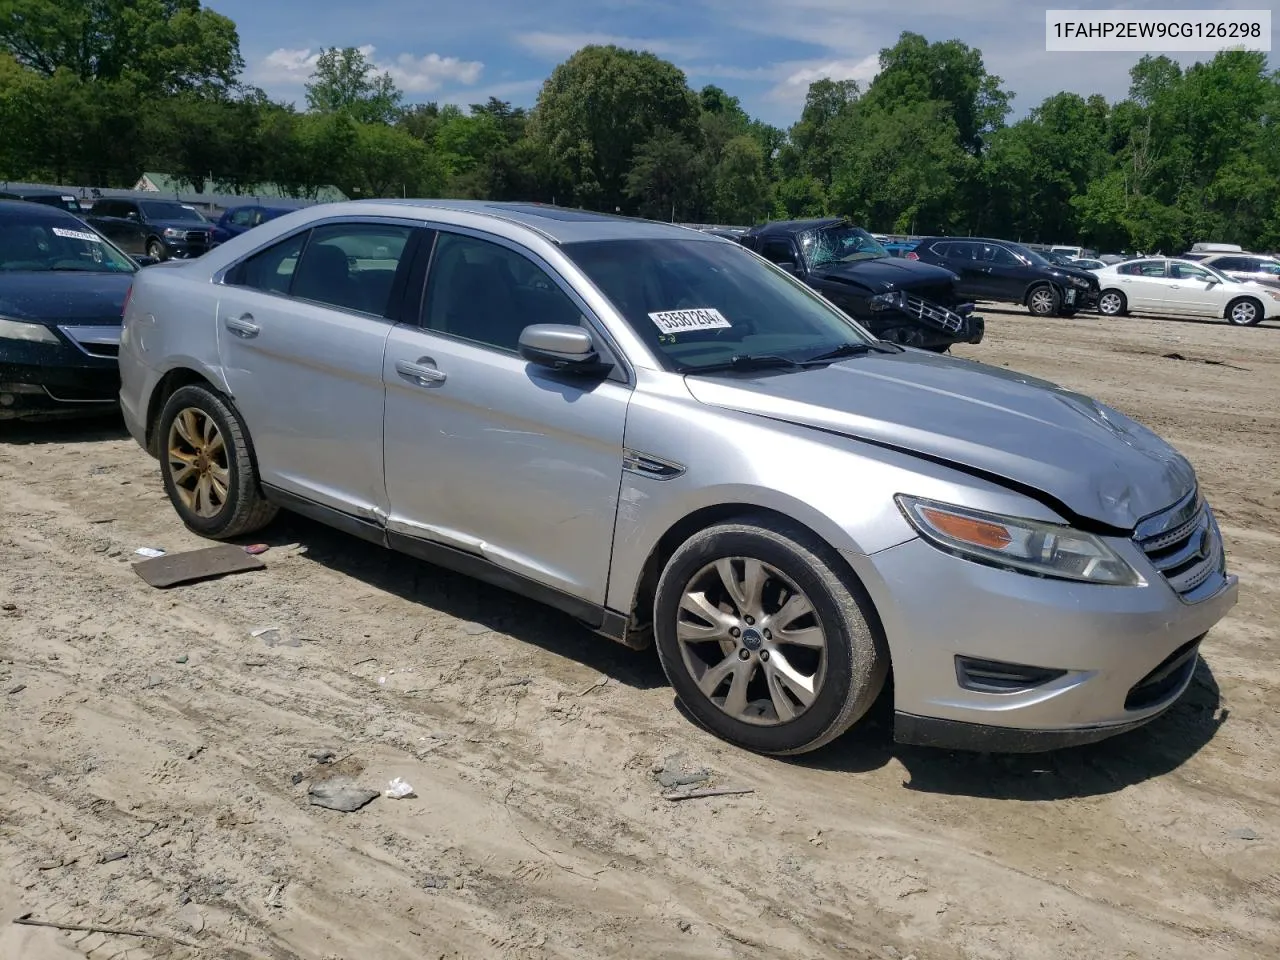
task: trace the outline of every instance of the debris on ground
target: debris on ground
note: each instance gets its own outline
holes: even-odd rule
[[[1246,841],[1255,841],[1261,839],[1260,835],[1250,828],[1238,828],[1228,832],[1228,838],[1235,839]]]
[[[162,685],[165,681],[164,676],[159,674],[152,674],[144,684],[144,689],[151,689]]]
[[[673,754],[666,759],[659,769],[655,769],[656,778],[660,785],[668,790],[709,782],[711,775],[709,769],[686,770],[682,767],[680,754]]]
[[[729,788],[717,788],[694,790],[662,794],[663,799],[670,801],[678,801],[694,799],[720,797],[753,794],[755,790],[749,787],[733,787]]]
[[[355,812],[362,808],[379,796],[379,792],[359,787],[349,780],[337,778],[310,786],[308,793],[311,804],[340,812]]]
[[[245,553],[243,549],[231,544],[223,544],[218,546],[174,554],[167,554],[135,562],[132,569],[149,585],[161,589],[183,584],[212,579],[232,574],[264,569],[266,565],[258,558]]]
[[[476,622],[464,622],[461,627],[463,634],[470,636],[480,636],[492,632],[492,628],[485,624]]]
[[[385,792],[385,796],[391,799],[402,799],[417,796],[412,786],[401,778],[398,777],[393,779],[389,783],[388,788]]]
[[[16,683],[6,689],[6,694],[11,695],[15,695],[20,693],[26,689],[26,684],[22,683]]]
[[[266,552],[270,549],[269,545],[260,543],[245,546],[243,549],[246,554],[257,556]]]
[[[142,547],[135,550],[136,555],[151,559],[162,557],[166,555],[166,551],[160,548]]]
[[[308,753],[308,757],[321,764],[329,764],[334,762],[337,755],[335,750],[325,748],[312,751]]]
[[[128,854],[127,851],[115,850],[101,854],[99,861],[102,864],[110,863],[127,858]]]
[[[610,679],[608,675],[602,675],[588,687],[579,692],[578,697],[585,696],[595,690],[602,688],[607,685]]]

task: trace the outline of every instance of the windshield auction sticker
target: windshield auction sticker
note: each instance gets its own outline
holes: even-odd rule
[[[97,243],[101,242],[101,238],[94,234],[73,230],[58,227],[54,227],[52,231],[55,235],[66,238],[77,239]]]
[[[663,334],[675,334],[694,331],[731,328],[731,323],[717,310],[713,308],[688,309],[656,312],[650,312],[648,315]]]

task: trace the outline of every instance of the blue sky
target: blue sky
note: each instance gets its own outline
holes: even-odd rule
[[[986,64],[1015,94],[1015,116],[1022,115],[1046,96],[1064,89],[1116,99],[1126,94],[1129,69],[1141,54],[1044,52],[1044,5],[1017,0],[578,0],[286,0],[207,0],[206,5],[237,21],[248,79],[278,98],[299,101],[317,51],[329,46],[363,46],[377,65],[392,74],[410,102],[433,100],[467,104],[496,96],[519,105],[532,105],[549,70],[583,44],[611,42],[655,52],[682,67],[694,88],[713,82],[739,97],[753,115],[784,127],[797,120],[809,82],[823,76],[867,82],[875,75],[878,50],[893,43],[902,30],[915,30],[932,40],[959,39],[982,50]],[[1156,3],[1074,3],[1064,0],[1053,8],[1266,8],[1261,0],[1166,0]],[[1185,54],[1175,58],[1187,64],[1212,54]]]

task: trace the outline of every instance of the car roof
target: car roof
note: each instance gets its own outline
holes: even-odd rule
[[[426,220],[432,210],[453,211],[488,217],[523,226],[558,244],[600,240],[662,238],[724,243],[728,241],[691,228],[659,222],[537,203],[463,200],[392,199],[351,201],[308,208],[327,215],[335,215],[368,213],[373,208],[395,209],[405,212],[415,210]]]
[[[35,203],[25,200],[0,200],[0,221],[12,218],[17,219],[20,215],[23,220],[45,220],[61,222],[69,222],[79,225],[83,228],[81,220],[73,214],[59,207]]]
[[[781,221],[771,221],[755,227],[748,231],[749,235],[762,236],[773,234],[790,234],[846,222],[846,218],[840,217],[825,217],[808,219]]]

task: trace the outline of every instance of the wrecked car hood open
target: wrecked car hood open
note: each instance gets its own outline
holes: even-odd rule
[[[1173,504],[1193,488],[1196,476],[1189,462],[1155,434],[1121,414],[1082,395],[1030,377],[968,361],[910,350],[901,353],[868,355],[801,372],[771,371],[754,375],[690,376],[685,379],[694,397],[702,403],[825,430],[940,460],[1038,491],[1076,516],[1119,530],[1131,530],[1142,519]]]

